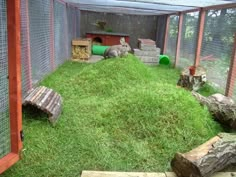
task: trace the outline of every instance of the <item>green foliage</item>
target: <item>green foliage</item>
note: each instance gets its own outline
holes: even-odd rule
[[[43,115],[37,112],[33,113],[25,110],[24,115],[24,126],[25,138],[23,155],[23,159],[16,165],[7,171],[3,176],[17,176],[21,177],[42,176],[79,176],[82,170],[107,170],[130,171],[164,171],[170,169],[169,163],[176,151],[185,152],[197,146],[218,133],[221,129],[217,123],[213,121],[207,110],[199,105],[199,104],[191,95],[188,91],[176,87],[176,82],[179,76],[179,71],[172,69],[168,66],[148,67],[131,55],[127,58],[103,60],[95,64],[87,64],[67,62],[51,75],[46,78],[41,84],[52,88],[61,94],[64,101],[63,108],[63,112],[56,127],[51,127]]]

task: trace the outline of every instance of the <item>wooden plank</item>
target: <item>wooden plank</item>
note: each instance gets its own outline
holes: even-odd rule
[[[35,97],[34,95],[30,101],[32,103],[36,102],[38,98],[39,98],[41,94],[46,88],[45,87],[41,87],[37,93],[36,92]]]
[[[48,91],[44,97],[38,105],[41,107],[46,100],[47,100],[49,96],[53,91],[52,89],[48,89]]]
[[[165,177],[167,176],[163,173],[153,173],[137,172],[111,172],[103,171],[105,172],[99,171],[83,171],[81,177]]]
[[[0,160],[0,174],[2,174],[5,170],[9,168],[16,163],[19,159],[19,155],[14,153],[11,153],[5,156],[1,159]]]
[[[28,102],[33,95],[37,92],[39,92],[37,91],[41,88],[39,87],[38,87],[34,89],[29,92],[29,93],[24,100],[24,102]]]
[[[11,145],[11,153],[18,154],[22,148],[21,134],[20,133],[22,130],[22,99],[21,101],[22,96],[21,89],[22,89],[21,84],[21,41],[20,43],[21,38],[20,33],[21,35],[20,22],[21,22],[20,17],[20,1],[17,0],[7,1],[7,22],[8,44],[8,62],[9,84],[9,103],[10,123]],[[18,160],[16,156],[14,162]]]
[[[197,67],[199,65],[200,61],[201,51],[202,47],[202,43],[204,31],[205,19],[206,11],[202,9],[201,10],[199,16],[200,17],[199,20],[199,26],[198,31],[197,44],[196,49],[195,60],[194,65]]]

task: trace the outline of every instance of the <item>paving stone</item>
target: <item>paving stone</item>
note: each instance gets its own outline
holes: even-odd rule
[[[99,171],[83,171],[81,177],[165,177],[167,176],[163,173],[152,173],[136,172],[109,172],[103,171],[105,172]]]
[[[141,56],[137,56],[142,62],[147,63],[158,63],[158,59],[159,61],[158,56],[156,57]]]
[[[150,39],[138,39],[138,42],[144,44],[151,45],[155,45],[155,41],[154,41]]]
[[[146,56],[155,57],[161,54],[158,52],[158,50],[155,50],[151,51],[153,50],[149,51],[146,51],[138,49],[134,49],[134,54],[138,56]]]
[[[171,172],[165,172],[166,177],[177,177],[177,175],[175,173]]]

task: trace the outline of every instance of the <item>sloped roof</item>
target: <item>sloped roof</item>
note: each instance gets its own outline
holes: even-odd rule
[[[65,1],[72,4],[77,6],[79,9],[84,10],[100,12],[122,13],[125,14],[132,14],[155,15],[159,15],[177,13],[177,12],[193,10],[200,8],[209,7],[209,6],[226,5],[231,5],[235,7],[236,5],[236,0],[197,0],[193,1],[189,0],[63,0]]]

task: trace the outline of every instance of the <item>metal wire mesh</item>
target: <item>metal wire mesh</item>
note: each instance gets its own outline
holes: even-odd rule
[[[206,68],[207,68],[207,76],[209,81],[210,81],[223,93],[225,92],[226,84],[232,51],[233,43],[233,36],[236,29],[236,8],[232,9],[210,10],[207,12],[205,25],[203,42],[202,46],[201,55],[201,60],[200,64]]]
[[[28,3],[29,18],[30,44],[31,69],[32,75],[32,83],[34,84],[38,82],[40,80],[47,74],[51,71],[50,60],[50,0],[39,1],[29,0]]]
[[[29,44],[30,46],[29,37],[29,25],[28,6],[28,0],[21,0],[21,60],[22,82],[22,94],[23,96],[26,95],[27,91],[31,89],[32,85],[31,84],[31,66],[30,55],[30,51]]]
[[[74,7],[70,7],[70,5],[67,9],[67,13],[68,29],[68,51],[69,55],[68,58],[72,57],[71,56],[71,54],[72,48],[71,50],[72,41],[75,37],[76,39],[76,8]]]
[[[178,26],[179,16],[174,15],[170,16],[170,18],[169,27],[167,43],[166,54],[169,55],[170,58],[172,63],[174,63],[176,52],[176,46],[178,31]]]
[[[61,64],[67,59],[68,59],[68,34],[67,21],[66,8],[65,4],[55,1],[54,2],[54,31],[55,29],[54,36],[54,42],[55,58],[55,62],[56,66],[60,65]]]
[[[9,102],[8,89],[8,60],[7,39],[7,23],[6,4],[6,0],[0,0],[0,158],[1,158],[10,152],[10,138],[9,109],[9,105],[8,100]]]
[[[180,48],[180,57],[178,63],[178,67],[183,68],[190,66],[194,64],[195,55],[197,38],[198,28],[199,12],[190,12],[192,13],[188,13],[184,14],[183,21],[182,32]]]

